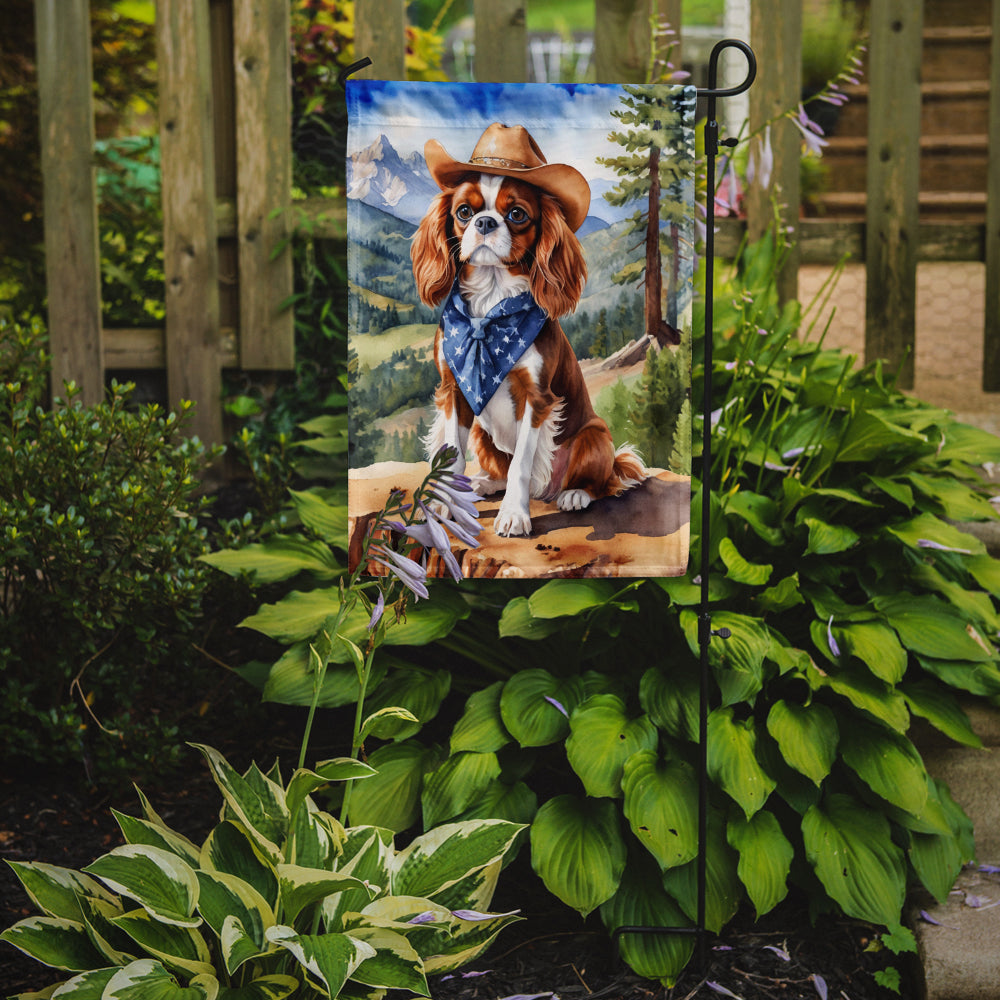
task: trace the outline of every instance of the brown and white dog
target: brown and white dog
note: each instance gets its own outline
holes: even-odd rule
[[[441,378],[435,394],[436,418],[426,441],[429,456],[446,444],[458,448],[457,472],[464,472],[466,447],[471,443],[481,470],[472,485],[482,497],[505,491],[493,528],[499,536],[529,535],[531,531],[530,498],[554,501],[564,511],[585,509],[594,499],[622,493],[648,477],[641,461],[628,446],[616,451],[607,424],[595,414],[580,367],[557,318],[576,309],[588,274],[576,231],[587,216],[591,193],[585,177],[568,164],[548,164],[526,128],[495,123],[484,132],[468,162],[455,161],[435,139],[425,145],[425,157],[431,174],[441,189],[419,227],[410,250],[420,299],[432,307],[447,301],[435,339],[435,362]],[[499,345],[500,367],[470,376],[489,388],[471,389],[464,370],[446,348],[445,339],[460,341],[463,363],[492,340]]]

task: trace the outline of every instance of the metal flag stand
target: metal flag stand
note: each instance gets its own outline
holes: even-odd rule
[[[697,918],[694,927],[666,927],[647,925],[624,925],[615,929],[612,936],[617,946],[623,934],[694,934],[697,938],[698,963],[702,971],[706,966],[706,926],[708,778],[707,771],[707,726],[710,672],[709,667],[709,647],[713,636],[724,639],[730,636],[727,628],[712,629],[709,602],[711,495],[708,483],[711,465],[711,423],[712,379],[715,200],[715,162],[721,146],[736,146],[737,138],[719,139],[719,126],[715,116],[717,98],[735,96],[748,90],[756,76],[756,58],[749,45],[741,40],[725,39],[715,44],[709,59],[708,88],[698,88],[697,95],[707,99],[707,119],[704,130],[707,182],[705,257],[706,262],[704,326],[704,385],[703,410],[701,558],[700,565],[700,605],[698,619],[698,635],[700,658],[698,803]],[[721,89],[717,87],[718,60],[726,48],[736,48],[744,53],[748,64],[747,76],[739,86]]]
[[[704,323],[704,366],[701,554],[700,579],[700,600],[698,636],[700,650],[698,851],[697,864],[697,919],[694,927],[666,927],[628,924],[615,929],[612,936],[617,947],[623,934],[693,934],[697,936],[698,962],[703,971],[706,965],[706,926],[708,778],[707,773],[707,725],[710,675],[709,666],[709,648],[712,637],[729,638],[729,629],[712,630],[709,606],[709,538],[711,514],[711,492],[708,486],[711,463],[711,429],[714,257],[715,204],[715,161],[722,145],[733,147],[739,141],[735,138],[719,139],[719,127],[716,117],[716,99],[738,95],[748,90],[756,77],[757,65],[754,53],[747,43],[734,39],[723,39],[715,45],[710,55],[708,70],[708,88],[698,88],[697,96],[707,98],[707,119],[704,131],[707,174],[706,237],[705,242],[706,276]],[[717,88],[718,60],[726,48],[735,48],[743,52],[748,64],[747,74],[742,84],[729,88]],[[343,89],[349,76],[371,64],[371,58],[364,57],[340,71],[338,82]]]

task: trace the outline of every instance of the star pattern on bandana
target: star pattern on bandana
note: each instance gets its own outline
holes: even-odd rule
[[[444,335],[442,345],[444,356],[474,414],[479,415],[502,383],[506,376],[532,344],[549,317],[527,291],[503,300],[481,317],[471,317],[456,282],[445,305],[441,320]]]

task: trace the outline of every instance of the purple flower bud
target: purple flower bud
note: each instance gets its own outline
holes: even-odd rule
[[[390,572],[394,576],[418,597],[428,598],[429,594],[426,587],[426,570],[413,560],[401,556],[397,553],[381,545],[375,545],[370,551],[370,555],[373,560],[386,567]]]
[[[827,634],[828,644],[831,652],[834,657],[839,658],[841,655],[841,650],[833,635],[832,628],[833,615],[831,614],[828,623]]]
[[[381,619],[384,612],[385,603],[383,594],[380,589],[378,593],[378,597],[368,624],[366,629],[370,632],[373,631]]]
[[[558,700],[551,696],[545,695],[543,699],[552,705],[562,714],[568,718],[569,714],[566,709]]]
[[[437,919],[436,914],[432,911],[425,911],[415,916],[406,922],[409,924],[414,924],[418,925],[433,922]]]

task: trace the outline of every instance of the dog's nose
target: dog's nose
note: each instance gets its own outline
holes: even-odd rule
[[[492,216],[481,215],[476,219],[474,224],[477,231],[483,235],[486,235],[498,227],[499,223]]]

